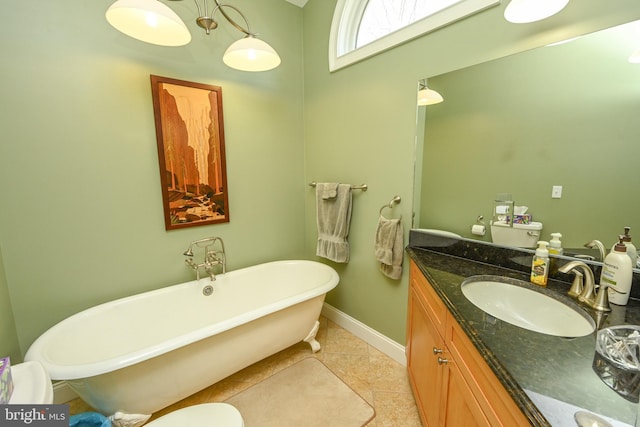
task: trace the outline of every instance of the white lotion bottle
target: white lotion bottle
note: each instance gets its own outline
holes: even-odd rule
[[[620,234],[618,244],[615,245],[613,249],[605,258],[600,279],[600,284],[608,287],[609,301],[614,304],[621,305],[626,305],[628,301],[631,287],[632,277],[632,266],[630,257],[627,254],[627,248],[623,241],[624,236]]]
[[[630,227],[624,227],[625,232],[624,239],[624,243],[627,248],[627,255],[631,258],[632,264],[632,268],[636,268],[638,260],[638,255],[637,248],[631,242]]]
[[[627,249],[627,254],[630,258],[632,263],[632,268],[636,268],[638,260],[638,255],[637,248],[630,242],[632,241],[630,233],[630,227],[624,227],[625,234],[621,237],[623,237],[623,242]],[[617,243],[613,245],[615,246]],[[613,247],[612,250],[613,252]]]

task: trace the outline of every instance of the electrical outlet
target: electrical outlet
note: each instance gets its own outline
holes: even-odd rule
[[[553,198],[557,198],[558,199],[562,197],[562,186],[553,186],[552,189],[552,193],[551,197]]]

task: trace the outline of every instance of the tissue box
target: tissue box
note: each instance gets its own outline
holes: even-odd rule
[[[0,404],[6,404],[8,403],[13,391],[13,383],[11,373],[10,361],[9,356],[5,358],[0,358]]]
[[[533,220],[533,218],[531,214],[515,214],[514,216],[513,223],[516,224],[530,224]]]

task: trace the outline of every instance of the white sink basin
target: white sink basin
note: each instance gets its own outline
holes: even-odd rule
[[[549,335],[565,337],[578,337],[591,334],[595,329],[595,323],[589,315],[577,306],[573,307],[544,294],[545,289],[516,279],[505,278],[498,276],[472,276],[463,282],[461,286],[462,293],[474,305],[492,316],[521,328]]]

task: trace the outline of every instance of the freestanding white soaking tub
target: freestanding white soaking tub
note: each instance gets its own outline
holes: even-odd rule
[[[120,411],[125,413],[150,414],[182,399],[260,360],[303,340],[310,343],[314,352],[320,349],[315,337],[325,294],[337,285],[339,278],[334,269],[319,262],[296,260],[271,262],[218,275],[215,281],[206,278],[135,295],[92,307],[63,320],[41,335],[28,350],[25,359],[41,362],[54,380],[65,380],[80,397],[97,410],[107,415]],[[213,294],[205,295],[213,286]]]

